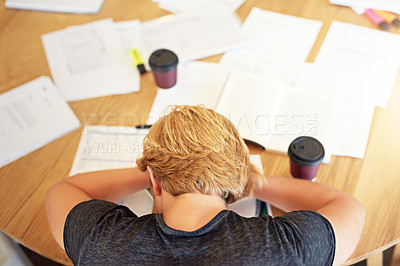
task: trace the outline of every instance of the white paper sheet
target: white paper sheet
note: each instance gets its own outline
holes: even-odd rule
[[[301,87],[324,94],[328,97],[333,97],[337,98],[337,124],[334,130],[336,135],[336,144],[331,153],[337,155],[354,157],[359,158],[363,158],[365,151],[374,109],[373,99],[365,93],[359,97],[351,92],[351,88],[346,92],[340,86],[336,88],[332,85],[336,82],[331,80],[333,78],[328,70],[315,63],[306,63],[303,67],[302,71],[296,80],[295,87]]]
[[[335,155],[347,156],[359,158],[363,158],[365,153],[366,147],[375,106],[376,98],[362,89],[364,88],[359,86],[356,81],[352,81],[353,77],[351,70],[335,78],[335,71],[325,65],[322,66],[317,64],[306,63],[303,67],[302,71],[295,83],[295,87],[306,87],[310,89],[326,95],[329,97],[337,97],[337,128],[335,129],[336,135],[336,144],[332,152]],[[353,82],[351,87],[346,84],[346,79]]]
[[[297,74],[299,68],[306,59],[312,47],[322,25],[321,22],[281,14],[259,9],[260,8],[253,8],[242,27],[243,28],[245,39],[251,44],[246,47],[225,53],[221,60],[221,64],[235,70],[244,71],[276,78],[286,83],[291,83],[294,78]]]
[[[333,151],[335,155],[344,156],[349,156],[357,158],[364,158],[366,150],[373,117],[375,108],[374,106],[368,103],[348,98],[342,98],[340,106],[340,111],[338,115],[339,121],[336,131],[337,138],[336,145]]]
[[[129,51],[125,51],[122,47],[120,40],[114,29],[114,25],[112,19],[105,19],[83,25],[70,27],[66,29],[42,35],[42,40],[49,66],[55,82],[62,92],[66,100],[70,101],[116,94],[121,94],[133,92],[139,90],[139,73],[130,58]]]
[[[221,53],[244,44],[242,33],[240,27],[241,23],[239,17],[231,10],[224,5],[217,5],[202,9],[198,9],[188,12],[167,16],[154,20],[142,23],[142,34],[144,45],[148,51],[144,52],[146,61],[152,52],[158,49],[165,48],[174,51],[181,62],[202,58]]]
[[[133,127],[113,126],[101,126],[87,125],[83,130],[79,146],[69,175],[74,175],[79,173],[99,170],[112,169],[116,169],[134,167],[136,164],[136,159],[139,157],[143,150],[143,140],[149,130],[137,129]]]
[[[158,89],[157,94],[152,106],[147,123],[152,124],[162,116],[166,114],[170,105],[197,105],[201,104],[208,108],[214,109],[228,76],[228,71],[218,64],[202,62],[190,62],[185,64],[179,64],[178,71],[177,85],[169,89]]]
[[[140,33],[141,22],[138,20],[129,20],[131,21],[126,21],[114,22],[114,29],[119,37],[123,48],[126,50],[128,50],[132,48],[137,48],[142,46],[141,34]]]
[[[344,94],[354,98],[367,97],[362,99],[364,101],[371,100],[377,106],[382,107],[386,107],[400,66],[400,35],[380,31],[350,24],[334,21],[331,26],[316,59],[314,63],[316,73],[313,74],[308,80],[318,86],[323,83],[333,90],[340,91]]]
[[[98,13],[103,3],[103,0],[55,0],[57,1],[51,0],[6,0],[4,5],[8,8],[25,9],[43,11],[57,12],[76,13]]]
[[[368,8],[380,10],[384,10],[392,12],[399,14],[400,12],[400,2],[397,0],[329,0],[330,3],[333,4],[353,7],[366,9]]]
[[[51,81],[49,77],[42,76],[38,78],[0,95],[0,167],[1,167],[39,148],[69,132],[79,127],[80,123],[58,90]]]

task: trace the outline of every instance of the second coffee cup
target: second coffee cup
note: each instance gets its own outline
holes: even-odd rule
[[[173,52],[169,50],[165,49],[161,49],[154,51],[151,55],[149,59],[149,64],[154,76],[157,86],[165,89],[173,87],[176,83],[177,79],[177,71],[178,59],[177,55]]]
[[[288,150],[288,154],[290,158],[290,165],[291,173],[293,177],[298,178],[309,180],[313,180],[317,173],[319,166],[323,159],[325,154],[324,148],[322,144],[316,139],[311,137],[303,136],[297,138],[290,143]]]

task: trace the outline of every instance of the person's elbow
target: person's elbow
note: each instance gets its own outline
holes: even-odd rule
[[[353,218],[356,222],[355,226],[354,226],[357,231],[358,229],[359,237],[360,237],[365,222],[366,212],[365,208],[361,202],[358,199],[354,198],[353,199]]]

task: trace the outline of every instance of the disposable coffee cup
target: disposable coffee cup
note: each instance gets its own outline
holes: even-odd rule
[[[309,180],[313,180],[317,173],[319,166],[323,159],[325,154],[323,145],[316,139],[311,137],[303,136],[297,138],[290,143],[288,150],[288,155],[290,158],[290,165],[291,175],[296,178],[299,178]]]
[[[151,55],[149,59],[149,64],[154,76],[156,83],[159,88],[163,88],[165,89],[173,87],[176,83],[177,79],[177,71],[178,59],[177,55],[173,52],[169,50],[165,49],[161,49],[154,51]]]

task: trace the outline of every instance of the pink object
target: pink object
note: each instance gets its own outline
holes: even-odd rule
[[[161,88],[169,88],[173,87],[176,83],[177,79],[177,70],[176,68],[168,72],[159,72],[153,71],[153,73],[157,86]]]
[[[291,160],[290,162],[290,166],[291,174],[294,178],[298,178],[310,180],[314,179],[316,175],[320,164],[319,164],[312,166],[305,166],[298,164]]]
[[[370,9],[366,9],[364,13],[371,21],[373,23],[383,30],[388,30],[390,27],[391,26],[387,23],[386,23],[385,19],[374,11],[375,10]]]
[[[385,21],[382,17],[377,14],[371,9],[366,9],[364,13],[365,13],[365,14],[375,25],[379,25],[381,23]]]

